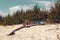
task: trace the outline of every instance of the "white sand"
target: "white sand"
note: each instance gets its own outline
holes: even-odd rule
[[[22,26],[23,26],[21,23],[21,25],[17,25],[9,26],[0,26],[0,40],[60,40],[60,24],[58,24],[58,29],[56,29],[57,27],[57,25],[45,25],[39,26],[37,25],[38,26],[33,26],[29,28],[25,28],[17,31],[16,30],[15,35],[11,36],[6,35],[8,34],[13,31],[13,30]]]

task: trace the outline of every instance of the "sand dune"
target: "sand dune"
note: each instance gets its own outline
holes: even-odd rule
[[[8,34],[17,28],[22,27],[20,26],[24,26],[21,24],[19,25],[7,26],[0,26],[0,40],[60,40],[60,24],[54,25],[55,24],[49,25],[41,25],[40,27],[40,25],[29,27],[31,28],[26,28],[19,30],[15,32],[15,35],[8,36]],[[57,27],[58,27],[58,28],[57,29]]]

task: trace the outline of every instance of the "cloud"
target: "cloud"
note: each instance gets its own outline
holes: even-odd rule
[[[37,2],[40,8],[41,6],[41,10],[43,8],[47,10],[48,10],[52,7],[50,6],[54,6],[54,1],[46,1],[42,0],[44,1],[39,0],[35,0],[31,2],[33,2],[33,4],[25,5],[27,4],[23,5],[18,6],[20,5],[11,7],[9,9],[10,14],[14,14],[12,13],[15,12],[18,10],[22,11],[21,10],[22,8],[24,12],[25,11],[29,9],[30,9],[34,8],[32,7],[36,5]]]
[[[0,9],[0,14],[1,16],[5,16],[4,12],[1,10]]]
[[[24,12],[25,11],[29,9],[32,10],[34,4],[31,5],[26,5],[14,6],[9,8],[10,15],[11,13],[12,15],[14,11],[15,13],[18,9],[19,10],[21,11],[22,8]]]
[[[45,9],[48,10],[52,7],[53,7],[55,3],[52,1],[53,2],[47,1],[33,1],[39,4],[41,4],[42,7],[43,5]]]
[[[20,10],[20,7],[19,6],[16,6],[9,8],[9,14],[13,14],[13,12],[17,12],[15,11]]]

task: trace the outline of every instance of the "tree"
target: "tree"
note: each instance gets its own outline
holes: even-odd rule
[[[58,2],[55,4],[55,8],[52,7],[51,11],[48,16],[49,22],[52,23],[59,23],[60,21],[60,4]]]
[[[2,22],[3,18],[0,14],[0,25]]]

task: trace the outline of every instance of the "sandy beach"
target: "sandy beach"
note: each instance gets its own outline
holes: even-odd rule
[[[18,28],[24,25],[21,24],[19,25],[7,26],[0,26],[0,40],[60,40],[60,24],[56,24],[55,26],[55,24],[49,25],[39,25],[33,26],[29,28],[24,28],[15,32],[15,35],[8,36],[9,33]],[[57,27],[58,27],[58,28],[57,29]]]

